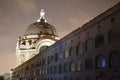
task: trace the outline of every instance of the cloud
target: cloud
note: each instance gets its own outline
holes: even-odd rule
[[[36,10],[37,10],[37,8],[34,0],[14,0],[17,5],[20,9],[20,11],[21,9],[23,13],[24,12],[28,13],[33,12]]]

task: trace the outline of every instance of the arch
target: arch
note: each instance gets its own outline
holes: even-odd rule
[[[93,67],[93,60],[89,58],[85,60],[85,67],[87,70],[91,70]]]
[[[58,55],[59,54],[55,53],[55,62],[58,61]]]
[[[70,62],[70,72],[75,71],[75,63],[74,62]]]
[[[23,54],[21,54],[21,63],[25,62],[25,55]]]
[[[59,73],[62,73],[62,64],[59,64]]]
[[[68,64],[66,62],[64,65],[64,72],[67,72],[68,70]]]
[[[50,46],[42,46],[39,51],[39,52],[49,47]]]
[[[76,67],[77,71],[81,71],[82,66],[81,68],[82,65],[82,62],[81,61],[77,61],[76,63]]]
[[[91,38],[89,38],[85,43],[85,51],[88,51],[93,49],[94,48],[93,44],[94,46],[94,40]]]
[[[110,56],[110,66],[113,67],[120,67],[120,52],[118,51],[113,51],[112,53],[111,51],[109,58]]]
[[[102,55],[100,55],[96,57],[96,67],[99,68],[105,68],[107,66],[106,62],[106,58]]]
[[[37,43],[37,51],[40,52],[40,49],[44,46],[49,46],[55,43],[55,41],[48,39],[45,39],[37,41],[40,43]]]
[[[69,52],[67,48],[64,50],[64,58],[68,58],[69,56]]]
[[[82,46],[81,42],[79,42],[76,47],[76,55],[82,54],[82,50],[83,52],[82,47]]]
[[[97,35],[95,38],[95,46],[96,48],[100,47],[104,45],[104,35],[100,34],[101,35]]]
[[[120,28],[118,27],[119,28],[115,28],[110,31],[109,32],[108,34],[109,44],[117,44],[120,40]]]

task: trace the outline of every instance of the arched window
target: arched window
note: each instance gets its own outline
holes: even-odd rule
[[[76,47],[76,55],[82,54],[82,45],[83,44],[79,43],[78,44]]]
[[[59,59],[60,61],[63,57],[62,51],[60,51],[59,54]]]
[[[64,53],[64,57],[67,58],[69,57],[69,53],[68,49],[65,49]]]
[[[74,48],[73,46],[69,48],[69,57],[72,56],[74,56],[75,52],[75,46]]]
[[[105,68],[107,64],[106,63],[106,58],[105,57],[100,55],[101,56],[97,56],[96,61],[96,67],[99,68]]]
[[[112,80],[120,80],[120,77],[118,76],[116,76],[111,79]]]
[[[92,59],[86,59],[85,63],[85,67],[87,70],[91,70],[93,67],[93,63]]]
[[[85,51],[88,51],[93,49],[94,47],[94,45],[93,47],[94,43],[92,38],[89,38],[85,43]]]
[[[116,28],[109,32],[108,35],[109,42],[110,44],[114,44],[117,43],[115,44],[119,43],[120,39],[120,27],[118,28]]]
[[[50,70],[48,66],[47,70],[47,74],[50,74]]]
[[[77,71],[81,71],[82,66],[81,68],[82,64],[82,63],[83,62],[79,61],[76,63],[76,67]]]
[[[75,71],[75,64],[76,63],[72,62],[70,64],[70,71]]]
[[[53,67],[51,65],[50,69],[50,73],[53,73]]]
[[[39,51],[40,52],[45,49],[49,47],[50,46],[42,46]]]
[[[58,55],[59,54],[55,53],[55,62],[58,61]]]
[[[47,59],[47,64],[50,64],[50,56],[48,56]]]
[[[96,48],[100,47],[104,45],[104,36],[103,35],[99,35],[95,37],[95,46]]]
[[[40,68],[39,72],[40,76],[42,74],[42,70]]]
[[[72,55],[72,51],[73,47],[70,47],[69,50],[69,56],[71,56]]]
[[[68,70],[68,64],[66,62],[64,65],[64,72],[67,72]]]
[[[62,73],[62,64],[59,64],[59,73]]]
[[[120,67],[120,52],[117,51],[113,51],[110,55],[110,66],[113,67]]]
[[[25,62],[25,57],[22,53],[21,58],[21,63]]]
[[[57,73],[57,66],[54,66],[54,73]]]

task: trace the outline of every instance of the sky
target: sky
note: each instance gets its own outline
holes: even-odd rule
[[[119,0],[0,0],[0,75],[2,75],[5,73],[10,72],[10,69],[14,68],[16,65],[16,54],[15,56],[16,50],[16,43],[19,36],[23,36],[26,29],[29,25],[35,22],[36,22],[40,15],[39,14],[40,10],[44,8],[45,14],[46,12],[45,17],[48,23],[52,24],[56,29],[58,32],[59,37],[61,38],[65,36],[77,28],[82,26],[84,24],[103,12],[113,6],[117,3],[120,2]]]

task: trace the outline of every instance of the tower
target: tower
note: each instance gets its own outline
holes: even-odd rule
[[[42,9],[40,13],[40,18],[37,20],[38,21],[28,26],[28,28],[26,30],[24,35],[18,38],[16,49],[17,62],[17,66],[23,63],[31,58],[42,51],[43,50],[47,48],[51,45],[55,43],[58,39],[57,31],[56,30],[51,24],[47,23],[47,22],[44,16],[45,14],[44,10]]]

